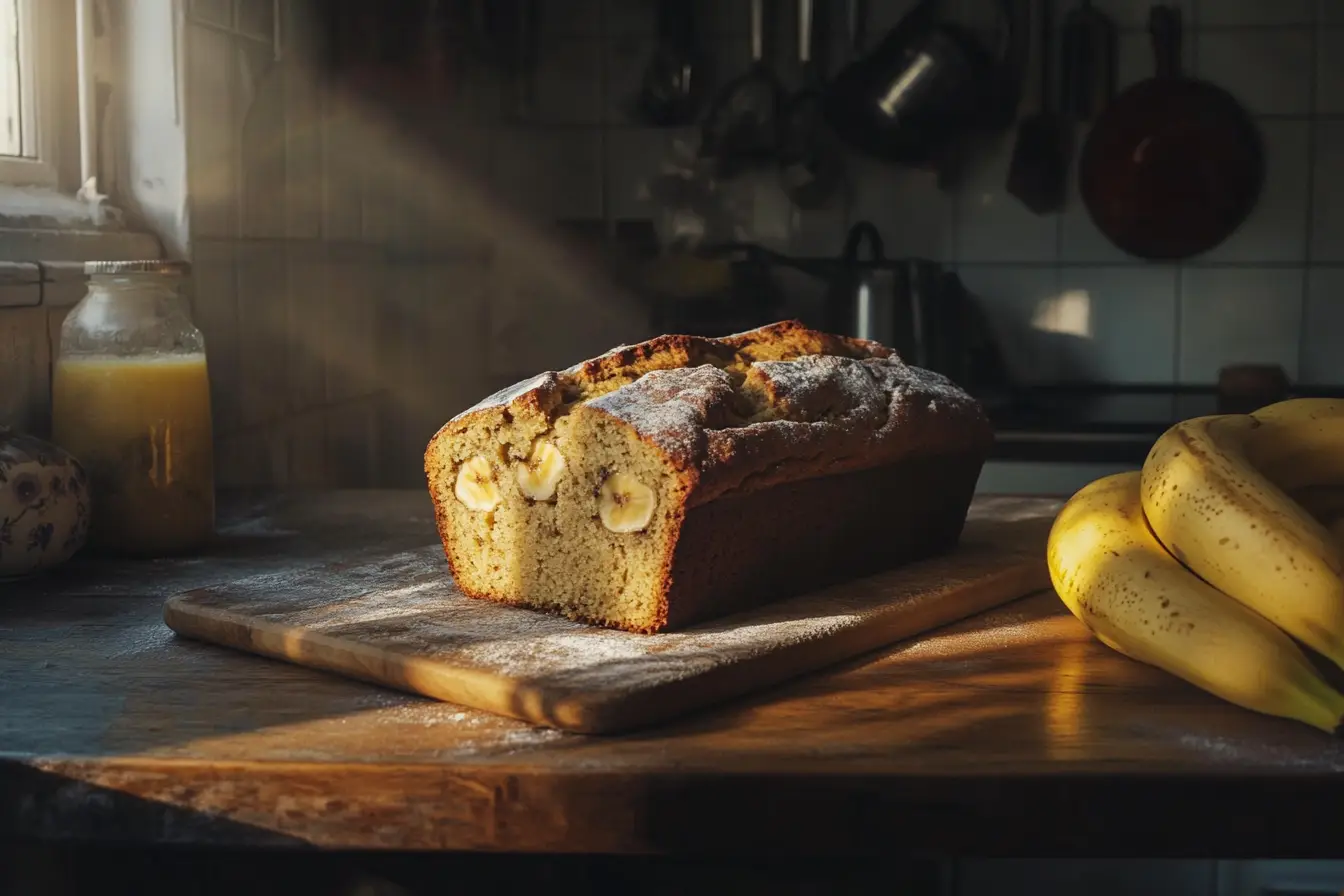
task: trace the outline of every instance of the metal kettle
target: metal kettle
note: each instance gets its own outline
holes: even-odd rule
[[[840,255],[834,265],[827,301],[828,326],[834,332],[876,341],[895,349],[905,362],[928,368],[938,362],[934,351],[939,319],[938,294],[943,272],[937,263],[918,259],[887,259],[880,233],[870,221],[860,221],[851,227]],[[866,242],[867,258],[860,256]]]

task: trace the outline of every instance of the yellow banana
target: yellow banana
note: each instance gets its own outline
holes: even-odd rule
[[[1247,441],[1247,455],[1253,466],[1274,484],[1283,489],[1312,516],[1330,531],[1337,548],[1344,554],[1344,398],[1299,398],[1282,401],[1257,410],[1253,416],[1262,423]]]
[[[1344,668],[1344,561],[1328,530],[1251,464],[1259,429],[1274,432],[1279,422],[1263,422],[1253,415],[1216,415],[1188,419],[1173,426],[1156,441],[1143,466],[1141,478],[1142,509],[1155,535],[1176,559],[1221,591],[1247,606]]]
[[[1051,580],[1064,603],[1103,643],[1136,660],[1157,666],[1227,701],[1258,712],[1294,719],[1331,733],[1339,729],[1344,712],[1344,697],[1325,682],[1293,641],[1264,618],[1221,593],[1180,565],[1159,543],[1144,520],[1140,494],[1140,473],[1135,471],[1103,477],[1080,490],[1066,504],[1054,522],[1048,538],[1047,557]]]
[[[1344,400],[1331,398],[1298,398],[1267,405],[1251,415],[1262,424],[1249,434],[1245,446],[1247,459],[1266,478],[1285,491],[1320,485],[1344,485]]]

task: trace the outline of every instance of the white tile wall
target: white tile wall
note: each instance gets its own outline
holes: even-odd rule
[[[1311,382],[1344,383],[1344,268],[1315,268],[1308,274],[1306,303],[1303,315],[1300,376]]]
[[[1221,246],[1178,265],[1157,265],[1126,256],[1095,229],[1072,183],[1063,214],[1038,219],[1005,194],[1004,179],[1012,148],[1012,134],[981,148],[958,195],[946,198],[933,189],[908,191],[909,175],[874,164],[864,166],[856,203],[894,245],[934,257],[952,258],[986,306],[1015,374],[1028,381],[1059,378],[1151,382],[1213,382],[1221,365],[1237,361],[1274,360],[1305,380],[1344,383],[1344,363],[1334,361],[1331,321],[1337,316],[1333,272],[1313,265],[1344,264],[1344,124],[1330,117],[1344,113],[1344,16],[1333,2],[1222,0],[1183,4],[1186,71],[1227,88],[1256,118],[1265,147],[1268,174],[1260,201],[1246,222]],[[1119,82],[1122,87],[1153,74],[1147,0],[1109,0],[1097,4],[1120,26]],[[1041,329],[1040,298],[1053,292],[1076,315],[1079,293],[1089,298],[1090,337]],[[1079,124],[1075,146],[1082,147],[1088,127]]]
[[[1177,270],[1170,265],[1128,266],[1118,267],[1068,267],[1060,269],[1059,292],[1062,304],[1074,303],[1083,311],[1075,316],[1084,324],[1079,342],[1069,344],[1063,363],[1070,378],[1135,383],[1171,383],[1176,363]]]
[[[193,246],[199,273],[198,314],[210,340],[225,429],[284,410],[315,422],[275,432],[286,449],[262,450],[237,439],[236,453],[253,469],[313,480],[394,451],[411,458],[434,424],[476,398],[491,379],[567,363],[637,330],[637,313],[605,310],[603,291],[561,299],[543,279],[490,278],[473,258],[497,239],[560,219],[644,217],[656,211],[639,186],[665,163],[672,140],[696,141],[695,128],[673,133],[647,129],[634,118],[629,103],[653,46],[654,0],[588,0],[544,5],[536,116],[519,121],[489,68],[468,69],[452,112],[430,116],[410,132],[371,130],[370,112],[314,84],[295,62],[276,72],[265,59],[270,26],[259,1],[192,0],[188,46],[188,116]],[[1119,252],[1094,228],[1073,187],[1063,215],[1033,216],[1004,190],[1013,133],[978,146],[958,192],[942,193],[931,175],[852,158],[853,190],[835,209],[804,215],[779,207],[767,189],[751,190],[757,239],[807,254],[838,252],[849,223],[866,218],[881,228],[889,254],[926,256],[954,265],[985,308],[1014,373],[1023,380],[1212,381],[1222,363],[1273,360],[1303,379],[1344,383],[1335,336],[1344,324],[1344,126],[1344,16],[1333,0],[1179,0],[1185,24],[1184,69],[1228,88],[1257,117],[1267,151],[1268,177],[1260,203],[1242,229],[1206,255],[1177,265],[1146,263]],[[706,75],[719,86],[748,69],[748,3],[695,2],[712,65]],[[1120,27],[1119,78],[1122,87],[1153,74],[1147,0],[1094,0]],[[407,442],[387,449],[358,444],[378,413],[406,422]],[[792,18],[784,15],[771,30],[771,46],[785,85],[793,86]],[[870,3],[869,47],[909,8],[910,0]],[[358,405],[370,391],[404,388],[414,370],[432,372],[410,400]],[[296,473],[292,453],[304,443],[336,444],[315,467]],[[957,0],[945,6],[961,21],[980,22],[988,2]],[[333,401],[353,401],[364,410],[302,416]],[[837,40],[842,34],[844,4],[834,4]],[[528,253],[513,251],[508,265],[527,267]],[[1056,2],[1059,17],[1074,5]]]
[[[236,49],[233,38],[218,30],[193,23],[188,26],[187,47],[191,62],[187,69],[187,148],[189,199],[191,206],[191,232],[193,240],[236,236],[238,227],[239,169],[238,148],[240,121],[236,100],[238,86]]]
[[[331,310],[326,280],[326,248],[321,242],[308,240],[291,240],[284,243],[287,290],[285,309],[287,338],[284,353],[286,367],[283,390],[288,408],[296,412],[320,406],[326,401],[325,367],[327,318]]]
[[[272,0],[237,0],[235,10],[236,26],[240,32],[263,41],[269,41],[272,37],[274,21],[274,13]]]
[[[1022,382],[1049,382],[1060,379],[1065,354],[1062,344],[1078,340],[1077,336],[1055,333],[1038,326],[1049,313],[1053,303],[1060,298],[1060,269],[1052,265],[977,265],[962,265],[959,270],[965,287],[984,304],[989,322],[1000,345],[1011,373]]]
[[[1327,333],[1306,334],[1307,321],[1329,319],[1332,297],[1322,286],[1332,275],[1308,267],[1344,260],[1344,124],[1325,117],[1344,113],[1344,16],[1328,1],[1179,0],[1185,26],[1184,69],[1229,89],[1257,119],[1266,149],[1268,177],[1258,206],[1238,231],[1211,252],[1178,265],[1158,265],[1127,257],[1094,228],[1072,182],[1066,210],[1060,216],[1034,216],[1006,194],[1005,181],[1014,135],[988,141],[973,155],[962,188],[953,195],[942,194],[931,176],[860,158],[851,162],[856,186],[847,208],[824,215],[769,217],[755,238],[778,245],[780,225],[792,229],[794,250],[812,253],[839,246],[848,223],[862,218],[878,224],[890,253],[931,257],[957,265],[985,304],[1015,371],[1028,381],[1070,378],[1149,382],[1213,380],[1221,364],[1239,360],[1275,359],[1303,378],[1340,378],[1328,359]],[[556,114],[568,123],[548,141],[504,132],[496,153],[495,185],[534,215],[575,218],[601,211],[616,219],[654,213],[638,186],[666,158],[669,135],[635,126],[627,104],[652,47],[652,2],[608,4],[607,21],[591,27],[586,4],[576,7],[575,24],[555,28],[569,39],[556,45]],[[746,69],[746,5],[742,4],[699,4],[702,33],[717,64],[714,78],[720,85]],[[1096,0],[1120,28],[1119,82],[1122,87],[1153,74],[1148,0]],[[588,104],[588,90],[575,88],[574,61],[564,62],[565,48],[606,33],[603,102],[606,142],[595,146],[574,133]],[[1088,296],[1091,336],[1052,331],[1039,306],[1052,296],[1076,310],[1079,294]],[[908,10],[909,2],[872,3],[869,45]],[[791,23],[782,23],[770,32],[788,84]],[[948,4],[960,20],[977,21],[973,2]],[[1079,125],[1076,147],[1086,138],[1086,125]],[[1071,5],[1056,6],[1061,18]]]
[[[324,240],[359,241],[362,230],[362,160],[359,152],[360,134],[358,130],[359,114],[357,107],[343,95],[331,90],[322,93],[323,105],[320,131],[322,180],[321,185],[322,219],[321,235]]]
[[[284,385],[286,377],[286,352],[289,342],[287,309],[289,290],[284,241],[247,240],[236,245],[238,326],[239,330],[239,385],[242,427],[281,420],[288,410]]]
[[[1313,74],[1313,31],[1309,28],[1210,31],[1200,33],[1195,50],[1197,63],[1193,68],[1199,76],[1227,89],[1254,115],[1308,115],[1312,113],[1311,89]]]
[[[320,87],[312,70],[295,62],[286,62],[283,80],[284,108],[283,119],[284,137],[285,238],[318,240],[322,234],[322,100]]]
[[[1314,123],[1315,136],[1312,188],[1312,207],[1310,257],[1313,262],[1328,263],[1344,262],[1344,120],[1319,120]]]
[[[1189,268],[1183,272],[1180,314],[1180,380],[1187,382],[1215,382],[1221,365],[1240,362],[1281,364],[1291,378],[1297,379],[1304,289],[1304,271],[1300,268],[1229,267],[1225,268]]]
[[[1010,133],[988,142],[973,158],[955,202],[956,226],[955,243],[957,260],[971,262],[1053,262],[1058,258],[1059,225],[1056,216],[1035,214],[1007,192],[1006,182],[1014,144],[1014,134]]]
[[[861,158],[851,160],[856,186],[847,208],[823,215],[765,215],[754,238],[778,246],[781,226],[791,229],[794,251],[817,253],[839,246],[848,223],[862,218],[878,224],[890,254],[920,255],[955,263],[986,306],[1014,370],[1029,382],[1065,378],[1144,382],[1211,381],[1223,362],[1273,358],[1303,376],[1333,376],[1324,348],[1310,349],[1302,331],[1308,264],[1344,260],[1344,140],[1337,122],[1312,119],[1344,103],[1344,82],[1332,46],[1344,44],[1344,28],[1323,28],[1333,13],[1311,0],[1222,0],[1218,3],[1183,1],[1186,70],[1228,88],[1257,117],[1266,149],[1268,177],[1261,199],[1248,221],[1220,247],[1180,265],[1158,265],[1127,257],[1095,230],[1072,184],[1067,208],[1060,216],[1035,216],[1006,194],[1005,181],[1014,135],[986,142],[972,158],[963,187],[952,196],[940,192],[932,176]],[[550,90],[556,129],[506,128],[496,136],[493,172],[495,190],[526,212],[546,219],[601,214],[624,219],[656,212],[639,185],[665,162],[674,135],[637,126],[628,103],[652,47],[652,2],[609,4],[606,23],[594,22],[589,5],[578,4],[573,22],[550,27],[565,38],[552,44]],[[721,85],[747,67],[746,4],[699,4],[702,31],[717,65],[713,78]],[[1147,0],[1100,0],[1098,6],[1120,26],[1119,81],[1122,87],[1153,74]],[[605,33],[605,75],[599,86],[606,136],[599,142],[583,127],[594,73],[572,50]],[[908,2],[873,3],[870,43],[905,13]],[[770,32],[787,83],[791,23]],[[1089,335],[1066,332],[1082,296],[1088,300]],[[1328,315],[1329,298],[1316,287],[1306,313]],[[950,4],[956,17],[972,21],[974,3]],[[548,351],[573,356],[576,340],[558,345],[552,336]],[[1042,312],[1053,301],[1069,312]],[[1079,125],[1076,145],[1081,146],[1087,127]]]
[[[211,24],[227,28],[233,25],[233,0],[191,0],[190,7],[190,13],[192,17]]]
[[[227,433],[240,425],[241,413],[239,392],[241,385],[239,317],[237,295],[237,242],[230,240],[194,239],[192,246],[193,280],[192,308],[194,321],[201,330],[206,342],[212,390],[212,409],[215,428]]]
[[[1316,57],[1316,70],[1315,111],[1319,114],[1337,115],[1344,112],[1344,28],[1322,28],[1318,35],[1318,47]]]
[[[400,131],[385,109],[362,104],[318,84],[300,54],[288,53],[278,65],[270,44],[272,0],[207,3],[196,0],[188,27],[186,96],[195,316],[206,336],[211,362],[223,484],[373,485],[386,440],[378,435],[392,381],[393,359],[407,353],[410,367],[433,368],[425,359],[442,353],[463,360],[450,377],[429,376],[419,385],[420,403],[448,416],[478,397],[486,380],[483,325],[466,341],[479,355],[448,347],[471,330],[422,320],[412,340],[403,326],[392,341],[393,306],[421,315],[425,291],[443,292],[448,281],[395,277],[394,257],[424,258],[436,252],[459,251],[463,227],[476,237],[490,224],[471,212],[470,187],[488,189],[490,138],[474,125],[446,126],[441,115],[420,135]],[[481,304],[475,293],[454,298],[463,310]],[[595,90],[587,120],[597,121],[600,95]]]
[[[273,50],[269,45],[247,41],[238,46],[240,118],[238,143],[241,187],[240,234],[243,238],[264,239],[284,239],[287,230],[286,183],[288,147],[283,139],[286,132],[286,70],[272,61]]]
[[[895,170],[881,162],[855,155],[849,161],[849,174],[856,186],[852,212],[852,219],[870,221],[880,230],[887,254],[917,256],[943,261],[953,259],[955,232],[954,203],[939,189],[936,176],[929,171]]]

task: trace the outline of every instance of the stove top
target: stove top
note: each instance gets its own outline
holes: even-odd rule
[[[1090,385],[1055,385],[1015,389],[977,396],[985,406],[996,431],[995,458],[1043,461],[1088,461],[1141,463],[1155,438],[1179,420],[1220,412],[1216,386],[1124,385]],[[1344,387],[1293,386],[1289,397],[1344,397]]]

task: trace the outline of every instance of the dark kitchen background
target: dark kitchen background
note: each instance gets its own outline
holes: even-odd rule
[[[1111,469],[1137,466],[1150,439],[1176,418],[1216,408],[1220,370],[1243,363],[1279,365],[1295,392],[1330,391],[1344,382],[1337,336],[1344,318],[1344,4],[1325,0],[1180,0],[1183,69],[1230,91],[1252,115],[1264,147],[1265,183],[1244,224],[1210,250],[1174,264],[1130,257],[1097,229],[1078,195],[1077,154],[1091,124],[1076,120],[1061,210],[1037,215],[1008,190],[1017,127],[999,106],[968,126],[948,124],[957,140],[928,168],[842,152],[844,182],[804,211],[789,197],[777,163],[730,178],[702,159],[702,121],[722,86],[747,73],[752,52],[749,0],[693,3],[692,82],[706,84],[696,121],[658,127],[640,90],[660,42],[658,4],[644,0],[341,3],[199,0],[188,3],[99,3],[98,99],[105,137],[99,143],[100,186],[121,214],[85,224],[100,257],[185,256],[194,262],[193,311],[209,342],[222,486],[420,486],[420,450],[441,422],[503,384],[665,331],[724,333],[794,314],[825,325],[851,307],[866,276],[874,329],[979,394],[996,416],[1001,444],[980,485],[986,491],[1068,491]],[[63,312],[82,295],[79,244],[0,233],[0,420],[42,434],[47,426],[51,348]],[[1117,90],[1154,73],[1147,1],[1096,0],[1114,28]],[[797,60],[797,5],[765,0],[765,58],[790,98],[806,83]],[[946,0],[937,15],[966,28],[993,54],[1006,45],[998,0]],[[815,4],[822,72],[834,73],[852,56],[847,1]],[[905,0],[863,3],[862,52],[872,52],[911,9]],[[878,233],[887,264],[852,270],[837,262],[852,225]],[[1073,75],[1061,27],[1079,3],[1054,0],[1051,16],[1052,94]],[[1039,111],[1038,57],[1026,63],[1018,118]],[[1016,100],[1016,82],[1001,72],[1002,100]],[[923,307],[922,328],[908,327],[913,305]]]
[[[1070,118],[1066,189],[1058,209],[1036,214],[1009,187],[1019,121],[1040,112],[1039,55],[1030,54],[1022,81],[991,68],[996,100],[972,123],[929,125],[903,149],[918,157],[935,135],[951,138],[929,164],[909,165],[843,149],[837,189],[795,203],[774,160],[730,177],[704,153],[702,120],[724,87],[750,70],[750,0],[694,1],[691,49],[668,43],[653,0],[381,0],[97,0],[93,76],[99,126],[95,157],[101,200],[27,212],[26,191],[0,185],[0,424],[43,435],[50,430],[50,368],[64,314],[84,295],[83,259],[190,258],[193,314],[208,340],[220,487],[423,487],[421,451],[446,419],[504,384],[667,331],[725,334],[788,316],[856,332],[862,298],[870,332],[967,386],[993,412],[1000,441],[979,485],[983,492],[1066,493],[1105,473],[1138,466],[1153,438],[1175,420],[1257,396],[1344,391],[1344,0],[1179,0],[1183,70],[1228,90],[1251,114],[1264,150],[1265,181],[1244,223],[1209,250],[1174,263],[1128,256],[1095,226],[1079,194],[1078,153],[1093,124]],[[1339,891],[1338,863],[1178,862],[967,862],[957,892],[1224,894]],[[1147,0],[1092,0],[1114,28],[1115,91],[1153,75]],[[809,83],[797,62],[797,11],[793,0],[764,0],[765,57],[788,97]],[[1078,58],[1104,72],[1105,39],[1077,58],[1063,52],[1065,27],[1080,0],[1054,0],[1050,13],[1051,97],[1080,81]],[[1007,48],[997,0],[943,0],[936,12],[994,53]],[[650,68],[660,45],[705,85],[693,114],[639,102],[648,72],[665,89],[681,64]],[[846,0],[815,3],[823,73],[834,74],[853,54]],[[911,11],[912,0],[868,0],[862,6],[861,53],[872,53]],[[841,258],[852,233],[858,265]],[[655,106],[678,123],[654,124]],[[885,261],[872,264],[875,234]]]

